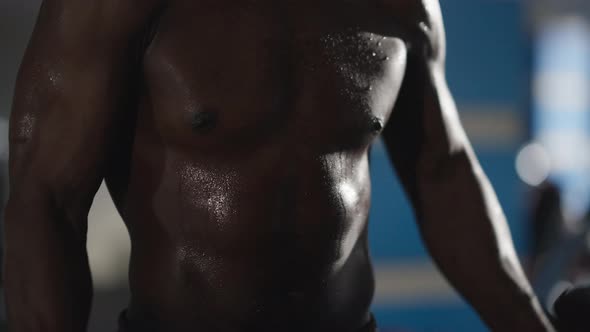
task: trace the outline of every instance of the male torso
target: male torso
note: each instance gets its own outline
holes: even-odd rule
[[[91,306],[92,284],[86,248],[87,216],[95,193],[104,178],[130,231],[132,246],[130,277],[132,299],[121,324],[128,332],[261,331],[339,331],[364,332],[374,285],[367,250],[366,227],[369,199],[368,149],[380,132],[403,187],[415,210],[422,239],[443,273],[480,314],[493,331],[552,331],[519,265],[501,208],[470,147],[444,77],[445,38],[440,8],[436,0],[211,1],[187,0],[45,0],[18,75],[10,127],[10,196],[4,220],[4,281],[9,330],[16,332],[84,332]]]
[[[406,62],[408,32],[418,28],[419,19],[411,26],[400,19],[419,13],[422,4],[402,5],[397,1],[256,1],[192,1],[174,0],[156,13],[145,33],[138,79],[136,120],[127,121],[135,127],[133,139],[123,139],[106,179],[115,201],[129,229],[133,246],[130,270],[132,298],[127,315],[130,326],[173,327],[183,331],[302,330],[352,331],[366,324],[373,291],[373,279],[367,250],[366,227],[370,197],[368,150],[389,117],[403,79]]]

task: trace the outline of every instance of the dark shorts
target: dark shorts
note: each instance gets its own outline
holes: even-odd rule
[[[118,328],[118,332],[144,332],[142,328],[142,331],[131,330],[128,326],[127,320],[125,315],[125,311],[124,311],[120,314],[118,322],[119,327]],[[378,332],[376,321],[373,315],[371,315],[370,320],[364,327],[357,331],[358,332]]]

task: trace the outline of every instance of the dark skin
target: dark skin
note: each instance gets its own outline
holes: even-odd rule
[[[5,224],[5,282],[10,330],[14,332],[82,332],[86,327],[92,293],[85,243],[88,209],[103,178],[132,236],[130,283],[132,296],[127,316],[130,326],[142,331],[355,331],[367,323],[374,284],[367,248],[367,221],[370,199],[368,152],[371,144],[381,133],[400,178],[412,202],[425,243],[443,273],[494,331],[551,331],[518,263],[502,211],[465,137],[444,79],[444,32],[437,0],[312,1],[112,0],[93,1],[45,0],[19,75],[11,122],[10,195]]]

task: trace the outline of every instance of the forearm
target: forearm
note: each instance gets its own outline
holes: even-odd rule
[[[31,197],[27,200],[12,196],[6,209],[5,224],[5,247],[4,276],[9,330],[13,332],[81,332],[86,330],[92,293],[91,280],[85,246],[85,231],[76,228],[68,215],[48,200],[38,197]]]
[[[464,151],[447,160],[444,164],[435,165],[438,171],[421,166],[422,173],[418,177],[418,197],[420,201],[418,215],[421,232],[427,247],[439,267],[450,282],[475,308],[490,327],[495,331],[546,331],[550,328],[525,276],[515,253],[510,233],[500,206],[492,189],[474,157],[469,151]]]

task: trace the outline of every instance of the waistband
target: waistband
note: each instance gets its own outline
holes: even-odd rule
[[[126,309],[119,315],[118,324],[118,332],[146,332],[153,331],[148,328],[148,330],[141,328],[141,330],[134,329],[132,330],[129,326],[126,316]],[[363,327],[356,332],[379,332],[376,321],[373,315],[371,313],[369,322]]]

